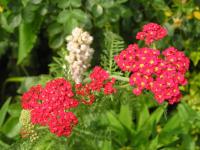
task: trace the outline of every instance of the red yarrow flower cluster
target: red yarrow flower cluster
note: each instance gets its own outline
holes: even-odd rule
[[[90,75],[91,81],[85,85],[79,84],[75,84],[76,93],[73,93],[71,84],[63,78],[60,78],[49,81],[44,88],[40,85],[34,86],[29,89],[29,91],[25,92],[22,97],[22,105],[23,109],[30,110],[31,114],[31,123],[36,124],[43,126],[48,126],[50,131],[58,136],[68,136],[71,134],[73,127],[78,124],[78,120],[74,113],[71,112],[70,109],[75,108],[79,105],[79,101],[73,97],[78,96],[82,103],[88,105],[92,105],[95,100],[95,93],[103,91],[105,95],[111,94],[116,92],[116,89],[112,86],[115,82],[115,78],[109,79],[109,74],[104,70],[100,67],[95,67],[93,71]]]
[[[147,45],[148,45],[157,40],[159,40],[163,38],[167,35],[167,30],[161,26],[155,23],[149,23],[145,25],[144,24],[142,31],[137,33],[136,38],[136,39],[140,40],[144,40]]]
[[[71,112],[70,111],[71,108],[74,108],[78,106],[79,102],[75,99],[73,97],[74,95],[71,84],[63,78],[58,78],[60,79],[55,79],[48,82],[44,88],[40,85],[35,86],[31,88],[30,89],[30,90],[23,94],[22,99],[22,105],[23,109],[27,109],[31,111],[31,122],[34,124],[38,124],[44,126],[48,126],[51,132],[57,135],[58,136],[69,136],[71,133],[73,127],[77,125],[78,121],[77,117]]]
[[[179,86],[188,84],[184,76],[186,72],[189,68],[189,60],[182,51],[178,51],[175,47],[170,47],[164,50],[161,54],[159,50],[146,47],[141,48],[136,44],[130,44],[125,50],[121,51],[121,53],[114,58],[117,64],[122,71],[127,71],[132,73],[130,77],[130,85],[134,86],[133,93],[136,95],[140,95],[143,90],[149,90],[154,93],[155,98],[160,104],[165,100],[172,104],[173,104],[179,101],[182,95],[179,89]],[[154,27],[152,24],[148,25],[144,26],[144,31],[150,31],[150,25]]]
[[[128,48],[122,51],[119,55],[115,56],[115,60],[117,64],[121,70],[126,71],[132,72],[130,79],[130,85],[137,87],[133,90],[133,94],[140,95],[144,89],[149,90],[153,92],[157,101],[161,103],[165,100],[169,101],[170,104],[172,104],[179,101],[181,94],[179,88],[180,85],[186,85],[187,81],[184,76],[189,67],[189,60],[184,54],[184,53],[179,51],[173,47],[165,49],[161,55],[158,50],[147,48],[140,48],[135,44],[131,44]]]
[[[109,73],[105,71],[105,70],[98,66],[96,66],[93,70],[91,74],[90,75],[90,82],[84,85],[80,84],[76,84],[76,92],[81,98],[82,103],[87,104],[85,105],[90,105],[94,103],[95,99],[95,92],[99,92],[103,89],[105,95],[108,95],[116,92],[116,90],[113,86],[115,82],[115,78],[109,79]]]

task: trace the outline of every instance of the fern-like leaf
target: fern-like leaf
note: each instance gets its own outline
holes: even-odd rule
[[[119,52],[125,48],[125,43],[121,36],[118,35],[110,31],[106,31],[104,34],[104,47],[103,54],[101,56],[101,65],[107,70],[111,73],[112,73],[116,72],[115,73],[119,74],[119,72],[117,72],[117,68],[118,68],[114,60],[114,56],[118,54]]]
[[[68,63],[66,62],[65,58],[64,58],[67,53],[68,52],[64,49],[61,49],[57,54],[57,56],[53,57],[53,60],[51,64],[49,64],[49,66],[50,74],[55,77],[64,77],[68,79],[69,77],[68,67]]]

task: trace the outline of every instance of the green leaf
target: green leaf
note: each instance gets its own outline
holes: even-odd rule
[[[90,28],[92,24],[91,25],[91,20],[90,20],[88,15],[81,10],[79,9],[75,9],[71,10],[64,10],[59,13],[57,18],[57,22],[63,24],[64,24],[64,29],[68,35],[68,33],[70,33],[73,28],[77,26],[83,27],[83,26],[87,28]]]
[[[19,42],[18,57],[17,64],[21,64],[23,61],[28,55],[31,51],[34,46],[35,43],[37,38],[37,33],[41,24],[42,20],[41,16],[40,18],[39,16],[35,21],[34,23],[22,23],[19,28]]]
[[[130,105],[121,105],[119,117],[119,119],[124,126],[131,130],[132,130],[133,127],[132,112],[129,106]]]
[[[7,7],[7,4],[11,1],[9,0],[0,0],[0,5],[4,5],[2,6]]]
[[[85,27],[90,28],[91,26],[91,22],[89,16],[84,12],[80,9],[73,9],[72,14],[73,17],[78,20],[80,24],[85,25]]]
[[[24,24],[24,23],[20,25],[19,30],[19,42],[18,59],[17,64],[23,63],[22,62],[28,55],[33,47],[37,37],[35,32],[32,29],[32,24]]]
[[[149,150],[156,150],[158,146],[158,136],[157,136],[152,140],[150,141]]]
[[[190,57],[195,66],[197,65],[200,59],[200,52],[199,51],[195,51],[190,53]]]
[[[195,148],[195,142],[189,134],[188,135],[186,134],[181,137],[183,137],[183,141],[181,145],[180,149],[182,149],[185,150],[183,149],[188,150],[194,150]]]
[[[145,105],[147,104],[143,102],[142,107],[141,105],[141,110],[139,112],[138,120],[137,129],[141,129],[144,125],[147,120],[148,120],[150,116],[147,105]]]
[[[178,115],[179,114],[174,114],[167,122],[162,130],[162,132],[169,132],[175,129],[179,126],[180,126],[180,119]]]
[[[116,2],[117,4],[121,4],[127,2],[129,0],[117,0]]]
[[[21,14],[19,14],[17,15],[11,16],[10,20],[9,25],[11,28],[15,28],[18,27],[21,22],[22,18],[21,19]]]
[[[79,26],[79,24],[77,20],[78,19],[76,19],[72,17],[71,16],[68,22],[64,24],[64,30],[66,34],[70,34],[73,29],[78,26]]]
[[[98,5],[94,5],[92,8],[92,12],[95,17],[98,17],[102,15],[103,13],[103,7],[101,5],[97,4]]]
[[[19,117],[10,117],[6,122],[2,128],[2,131],[7,137],[12,138],[18,135],[20,131],[21,126],[19,122]]]
[[[61,25],[57,23],[54,23],[49,25],[47,30],[50,37],[54,37],[53,36],[62,32],[62,26]]]
[[[125,45],[125,43],[121,36],[118,35],[112,32],[107,30],[104,34],[104,47],[103,54],[101,56],[101,65],[112,74],[112,73],[117,72],[118,67],[116,67],[116,64],[113,58],[114,58],[114,56],[118,54],[120,51],[124,49]]]
[[[119,138],[115,139],[117,141],[121,143],[123,143],[128,140],[128,136],[127,135],[128,133],[126,132],[126,128],[124,128],[124,127],[120,121],[118,117],[114,112],[115,111],[110,111],[106,113],[109,123],[109,125],[111,128]]]
[[[183,102],[182,103],[178,105],[178,114],[181,120],[185,122],[190,123],[188,122],[197,118],[195,111],[194,111],[188,106],[189,105]]]
[[[52,49],[57,49],[61,47],[64,41],[64,37],[63,34],[60,34],[56,35],[50,39],[49,44]]]
[[[152,7],[153,5],[154,9],[158,10],[162,10],[166,8],[167,6],[164,0],[153,0],[152,3]]]
[[[70,3],[72,7],[80,7],[81,5],[81,0],[70,0]]]
[[[167,106],[167,103],[165,103],[161,106],[160,106],[151,114],[149,119],[146,125],[150,125],[148,124],[153,125],[155,122],[157,124],[159,122],[165,111]]]
[[[40,138],[39,142],[38,140],[37,142],[32,149],[33,150],[46,150],[46,148],[50,149],[50,148],[54,142],[53,139],[53,135],[51,134],[47,134],[45,135],[41,138]],[[59,146],[58,144],[57,148]]]
[[[10,146],[1,140],[0,141],[0,146],[3,150],[3,148],[8,149],[9,147]]]
[[[47,81],[51,79],[52,78],[48,75],[42,75],[38,76],[34,76],[24,77],[24,78],[23,82],[22,82],[20,87],[17,92],[21,94],[27,91],[28,91],[29,87],[30,89],[31,87],[36,85],[39,84],[43,86],[45,85]]]
[[[0,113],[0,128],[2,126],[5,120],[6,114],[8,110],[11,99],[12,98],[8,98],[2,107],[1,106]]]
[[[13,117],[19,117],[21,112],[21,108],[19,103],[13,103],[15,104],[11,104],[8,109],[8,113]]]
[[[112,150],[112,145],[111,141],[105,141],[104,140],[103,145],[101,150]]]
[[[29,1],[30,0],[21,0],[22,3],[24,7],[26,6]]]
[[[66,8],[70,6],[70,1],[68,0],[59,0],[58,7],[64,9],[62,8]]]
[[[39,4],[43,1],[41,0],[32,0],[30,1],[34,4]]]
[[[28,7],[26,7],[22,12],[22,17],[24,22],[26,23],[30,23],[34,21],[35,17],[35,12],[34,11],[30,11]]]
[[[125,130],[124,129],[121,123],[118,119],[116,115],[115,116],[114,112],[110,112],[112,111],[108,112],[107,111],[107,116],[111,126],[112,126],[117,129],[121,130]]]
[[[58,15],[57,20],[58,23],[64,23],[71,20],[70,19],[70,18],[72,15],[71,11],[67,10],[65,10],[61,11]]]
[[[9,24],[7,19],[8,15],[4,13],[0,15],[1,28],[2,27],[3,28],[8,32],[13,32],[13,29]]]
[[[165,22],[164,26],[167,28],[168,34],[168,35],[172,37],[174,34],[174,29],[173,25],[172,25],[167,22],[166,24]]]

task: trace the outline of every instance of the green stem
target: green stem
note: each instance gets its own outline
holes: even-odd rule
[[[152,45],[153,50],[154,49],[156,49],[156,44],[154,42]]]
[[[129,78],[116,75],[110,75],[110,78],[115,78],[117,80],[122,81],[129,82]],[[89,82],[90,80],[90,78],[86,78],[82,81],[85,83],[85,82]]]
[[[36,130],[41,130],[48,129],[48,127],[46,126],[41,126],[36,128],[38,129]]]
[[[121,85],[118,87],[122,88],[125,88],[129,86],[130,86],[129,82],[128,84]]]
[[[109,77],[114,78],[117,80],[128,82],[129,82],[129,78],[116,75],[112,75]]]

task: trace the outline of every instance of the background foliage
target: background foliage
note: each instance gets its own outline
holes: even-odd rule
[[[136,149],[140,150],[153,149],[171,150],[175,149],[188,150],[200,149],[200,67],[200,1],[198,0],[88,0],[0,0],[0,71],[1,75],[0,82],[1,98],[0,121],[0,149],[35,149],[39,150],[48,149],[92,149],[109,150],[113,149],[129,150]],[[79,118],[79,124],[70,138],[57,138],[46,130],[42,130],[38,140],[32,142],[28,139],[21,139],[19,135],[20,129],[19,118],[21,109],[20,104],[20,97],[23,92],[27,91],[29,87],[38,83],[43,84],[50,79],[55,77],[68,76],[68,72],[65,66],[66,64],[63,57],[66,53],[65,46],[65,37],[70,34],[72,29],[77,26],[82,27],[90,32],[94,37],[94,43],[95,53],[92,65],[101,65],[111,73],[119,75],[129,76],[117,71],[112,57],[127,45],[135,41],[135,35],[140,30],[141,26],[149,22],[155,22],[165,26],[168,30],[169,36],[162,41],[157,43],[158,48],[165,48],[170,45],[172,45],[185,52],[191,61],[189,73],[187,75],[189,82],[186,88],[182,88],[184,95],[180,104],[169,106],[165,104],[159,106],[155,103],[151,94],[147,93],[142,96],[135,97],[126,82],[118,84],[120,90],[117,94],[110,97],[103,97],[99,95],[97,101],[90,109],[80,108],[84,112],[76,112]]]

